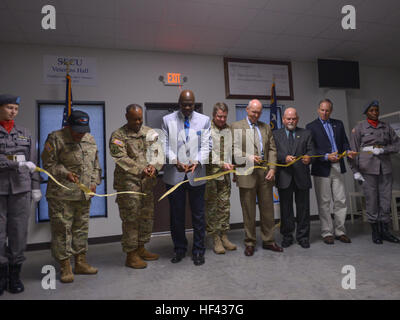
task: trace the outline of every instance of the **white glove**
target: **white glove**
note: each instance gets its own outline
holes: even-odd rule
[[[31,194],[32,196],[32,200],[35,202],[39,202],[41,200],[42,196],[41,190],[39,189],[34,189]]]
[[[375,155],[379,155],[384,153],[384,149],[382,148],[373,148],[372,153]]]
[[[359,181],[364,182],[365,180],[361,174],[362,173],[357,172],[355,173],[354,174],[354,179]]]
[[[373,146],[369,146],[367,147],[363,147],[362,151],[374,152],[373,151],[374,147]]]
[[[19,162],[19,166],[20,168],[23,167],[27,168],[32,174],[35,171],[36,167],[36,165],[32,162],[28,161],[26,162]]]

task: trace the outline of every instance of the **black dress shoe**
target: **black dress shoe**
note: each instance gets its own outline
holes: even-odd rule
[[[396,237],[390,233],[389,228],[389,224],[387,223],[380,222],[381,230],[381,239],[387,241],[394,243],[400,243],[400,240]]]
[[[308,240],[306,239],[302,239],[304,240],[301,240],[298,242],[301,247],[304,248],[310,248],[310,244]]]
[[[263,244],[263,249],[270,250],[276,252],[283,252],[283,249],[276,244],[277,243],[273,243],[271,244]]]
[[[192,257],[192,258],[194,265],[198,266],[204,264],[205,262],[204,254],[194,254]]]
[[[253,246],[246,246],[244,253],[247,256],[252,256],[254,255],[255,247]]]
[[[171,263],[177,263],[181,261],[185,256],[185,253],[175,253],[175,256],[171,259]]]
[[[22,264],[17,264],[19,265],[9,265],[9,276],[8,291],[13,294],[20,293],[24,291],[24,286],[21,280],[20,279],[20,275]]]
[[[284,248],[286,248],[290,246],[294,243],[293,239],[288,238],[284,238],[282,241],[281,246]]]

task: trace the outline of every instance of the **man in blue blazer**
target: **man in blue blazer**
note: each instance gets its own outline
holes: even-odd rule
[[[334,244],[335,237],[342,242],[347,243],[351,243],[350,238],[346,235],[345,222],[347,210],[344,177],[343,175],[346,171],[344,160],[343,158],[339,159],[339,154],[348,151],[348,156],[353,157],[356,153],[351,151],[342,121],[330,118],[333,108],[333,103],[328,99],[323,99],[319,104],[317,111],[319,116],[317,119],[306,125],[306,129],[311,130],[316,154],[325,156],[316,158],[312,165],[311,173],[314,177],[314,185],[318,206],[319,216],[321,223],[321,234],[324,242],[329,245]],[[332,201],[333,203],[334,222],[332,221],[330,207]]]
[[[185,233],[185,219],[186,193],[188,193],[192,217],[192,221],[194,233],[193,238],[192,259],[195,265],[204,264],[205,243],[204,245],[205,231],[204,197],[206,181],[194,182],[195,178],[205,176],[205,166],[208,162],[211,147],[210,118],[194,111],[195,99],[193,92],[189,90],[182,90],[179,99],[180,110],[163,117],[162,128],[165,138],[165,145],[166,163],[163,178],[167,189],[171,189],[176,184],[186,180],[190,181],[183,184],[168,196],[170,205],[170,225],[175,254],[171,261],[173,263],[178,263],[185,257],[187,248],[187,241]]]

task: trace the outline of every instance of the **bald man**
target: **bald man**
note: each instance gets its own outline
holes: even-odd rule
[[[304,156],[302,159],[287,167],[278,167],[276,175],[276,185],[278,189],[280,200],[280,204],[281,222],[280,231],[282,235],[282,247],[286,248],[294,243],[293,233],[296,229],[296,239],[298,244],[303,248],[309,248],[310,220],[310,210],[309,191],[312,185],[309,166],[311,162],[310,155],[314,155],[314,149],[311,132],[307,130],[297,127],[299,117],[295,108],[287,108],[284,113],[282,120],[284,127],[273,132],[277,150],[277,159],[279,164],[288,164],[300,156]],[[295,195],[296,211],[296,218],[294,217],[293,202],[293,194]]]
[[[205,242],[205,218],[204,205],[205,181],[194,182],[194,178],[206,176],[205,166],[208,162],[211,145],[211,123],[210,118],[195,111],[195,97],[193,92],[189,90],[183,90],[179,97],[179,110],[163,117],[162,128],[165,138],[165,151],[167,163],[164,167],[163,180],[169,190],[175,185],[185,180],[190,180],[182,185],[169,195],[171,236],[173,241],[175,254],[171,261],[173,263],[178,263],[185,257],[188,244],[185,233],[185,219],[186,195],[188,194],[192,217],[193,233],[192,261],[196,266],[204,264]]]
[[[258,201],[260,216],[262,245],[263,249],[279,252],[284,251],[275,243],[273,234],[274,222],[274,213],[272,191],[276,167],[265,165],[269,162],[276,163],[276,148],[271,129],[267,124],[259,121],[262,111],[262,105],[260,101],[255,99],[250,101],[246,109],[247,117],[243,120],[232,123],[234,162],[237,167],[237,173],[236,181],[240,194],[240,199],[243,215],[245,234],[245,249],[244,254],[247,256],[253,256],[255,251],[256,243],[256,198]],[[252,166],[260,166],[265,167],[251,170]]]

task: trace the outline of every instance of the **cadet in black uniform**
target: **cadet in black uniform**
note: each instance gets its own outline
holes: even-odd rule
[[[354,160],[349,160],[351,166],[354,173],[354,178],[362,183],[363,192],[366,200],[366,214],[372,228],[372,241],[377,244],[382,244],[382,240],[396,243],[400,243],[400,240],[391,234],[389,230],[392,188],[392,175],[391,154],[396,153],[400,151],[400,139],[390,125],[378,120],[379,116],[379,102],[375,100],[366,106],[364,113],[368,119],[360,123],[352,130],[351,137],[351,150],[361,152]]]
[[[26,246],[28,222],[31,211],[31,200],[36,202],[40,200],[41,196],[41,192],[39,186],[39,176],[38,172],[34,172],[36,167],[34,163],[36,159],[35,144],[28,130],[14,123],[14,119],[18,113],[20,98],[15,96],[5,94],[0,96],[0,296],[6,290],[8,284],[8,291],[12,293],[19,293],[23,291],[24,287],[20,279],[20,274],[22,263],[25,259],[23,252]]]

